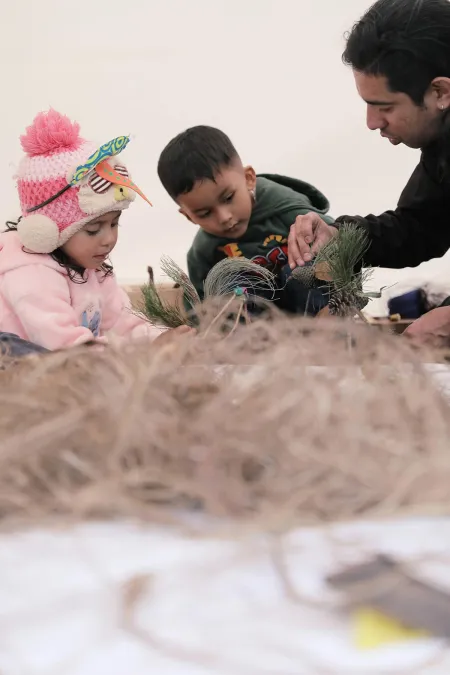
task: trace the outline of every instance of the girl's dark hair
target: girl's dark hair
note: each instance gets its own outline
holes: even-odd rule
[[[70,280],[74,283],[83,284],[87,282],[87,280],[84,275],[86,270],[79,265],[77,265],[60,247],[48,255],[66,270]],[[113,274],[113,266],[107,263],[103,263],[100,267],[99,270],[103,272],[105,278]],[[21,219],[20,217],[17,222],[11,221],[6,221],[6,231],[17,231],[17,226]]]

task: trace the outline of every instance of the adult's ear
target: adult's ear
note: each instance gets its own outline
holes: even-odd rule
[[[450,78],[444,77],[436,77],[432,82],[431,87],[432,91],[435,96],[436,103],[439,110],[444,111],[450,108]]]

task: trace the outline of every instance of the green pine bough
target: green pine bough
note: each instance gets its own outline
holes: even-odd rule
[[[318,252],[311,266],[296,267],[291,276],[292,279],[297,279],[311,289],[327,285],[330,289],[330,297],[328,305],[330,314],[344,318],[357,314],[364,319],[361,312],[371,297],[381,297],[381,293],[369,293],[364,291],[364,285],[372,276],[373,268],[363,268],[363,259],[370,246],[369,238],[365,229],[354,223],[343,223],[339,228],[338,233]]]

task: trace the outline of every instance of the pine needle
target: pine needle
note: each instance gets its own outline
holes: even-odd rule
[[[200,298],[194,286],[185,272],[168,256],[163,256],[161,259],[161,269],[173,282],[181,287],[183,291],[183,300],[191,309],[201,302]]]
[[[333,307],[333,313],[342,316],[350,315],[356,312],[361,315],[361,310],[367,305],[369,298],[364,292],[364,285],[370,278],[372,274],[372,268],[362,269],[363,257],[370,245],[368,234],[364,229],[353,223],[343,223],[339,229],[339,234],[320,250],[314,261],[315,266],[325,266],[330,279],[330,313]],[[354,272],[359,264],[361,270]]]
[[[276,279],[274,274],[267,269],[243,257],[237,258],[226,258],[218,263],[211,269],[206,278],[204,285],[205,297],[228,295],[235,292],[239,288],[245,289],[249,295],[258,295],[262,292],[266,292],[274,296],[276,289]]]
[[[355,273],[355,268],[362,260],[370,245],[370,242],[366,231],[361,227],[352,223],[344,223],[340,226],[338,236],[335,237],[319,251],[315,260],[315,264],[324,263],[328,266],[333,285],[339,290],[343,289],[350,290],[350,288],[360,284],[362,287],[361,273]]]
[[[167,303],[161,298],[155,285],[150,282],[141,288],[142,294],[141,312],[152,324],[165,326],[169,328],[175,328],[179,326],[185,325],[189,322],[184,315],[181,309],[175,305]]]

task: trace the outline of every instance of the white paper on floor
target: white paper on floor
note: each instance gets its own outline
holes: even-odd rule
[[[123,523],[91,523],[56,532],[40,531],[0,535],[0,675],[146,675],[163,672],[167,675],[313,675],[323,673],[341,675],[405,674],[447,675],[450,671],[450,651],[441,640],[426,640],[398,643],[361,653],[354,647],[349,616],[337,609],[336,599],[323,582],[327,573],[380,552],[390,553],[410,563],[421,575],[449,586],[448,567],[450,560],[450,519],[418,519],[298,530],[282,539],[289,584],[279,572],[279,542],[261,534],[239,539],[190,538],[164,528]]]

